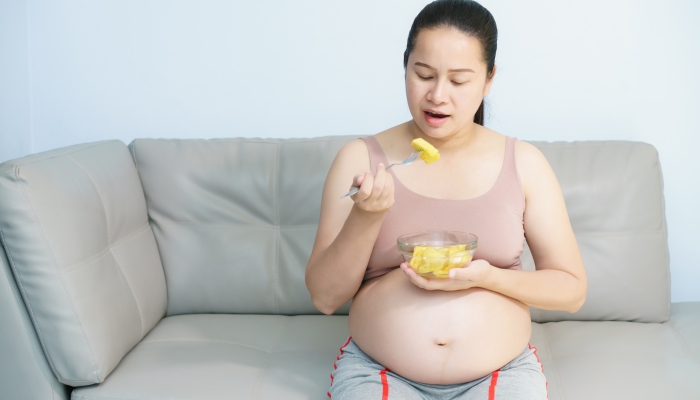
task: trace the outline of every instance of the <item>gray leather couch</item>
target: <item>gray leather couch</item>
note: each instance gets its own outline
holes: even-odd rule
[[[336,152],[351,137],[275,140],[244,139],[192,140],[137,139],[128,146],[117,140],[80,144],[0,163],[0,335],[0,398],[36,400],[265,399],[325,399],[335,358],[348,336],[346,323],[347,305],[332,316],[321,315],[313,306],[304,283],[304,269],[315,237],[323,179]],[[637,142],[533,143],[545,153],[560,181],[589,276],[587,303],[576,313],[532,309],[532,346],[536,346],[548,381],[549,399],[700,399],[700,302],[671,303],[669,264],[661,171],[656,150],[650,145]],[[528,251],[522,255],[525,269],[535,269]]]

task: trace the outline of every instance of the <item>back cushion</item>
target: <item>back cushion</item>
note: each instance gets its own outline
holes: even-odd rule
[[[74,387],[102,382],[119,362],[164,315],[167,297],[164,276],[155,241],[148,221],[143,193],[133,161],[125,144],[120,141],[104,141],[78,145],[35,154],[0,164],[0,235],[17,282],[50,365],[60,382]]]
[[[540,322],[571,320],[616,320],[642,322],[665,322],[670,313],[670,271],[664,205],[662,176],[657,152],[653,146],[645,143],[625,141],[587,141],[583,142],[533,142],[544,154],[555,172],[564,193],[568,213],[582,254],[588,277],[587,300],[577,313],[530,308],[533,321]],[[535,269],[528,247],[522,257],[524,269]]]
[[[328,170],[338,150],[354,137],[328,137],[326,138],[274,140],[250,139],[173,140],[159,139],[136,139],[130,145],[144,189],[149,214],[160,251],[168,287],[168,315],[204,313],[320,314],[313,305],[305,283],[305,267],[311,252],[318,224],[322,188]],[[337,312],[348,314],[347,305]]]

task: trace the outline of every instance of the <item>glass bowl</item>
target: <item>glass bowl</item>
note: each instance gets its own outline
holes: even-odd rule
[[[402,235],[397,239],[398,249],[405,259],[418,275],[429,278],[447,278],[449,269],[465,267],[470,261],[477,247],[478,238],[475,234],[457,231],[425,231]]]

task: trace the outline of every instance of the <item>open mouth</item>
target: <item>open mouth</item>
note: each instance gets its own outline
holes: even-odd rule
[[[433,112],[425,111],[424,112],[424,113],[433,118],[446,118],[450,116],[448,115],[442,114]]]

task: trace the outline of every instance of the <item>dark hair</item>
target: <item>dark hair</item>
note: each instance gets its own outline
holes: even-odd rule
[[[483,59],[487,66],[487,77],[491,77],[494,69],[498,35],[496,23],[491,13],[485,8],[475,1],[469,0],[437,0],[424,7],[414,20],[409,33],[403,61],[404,68],[407,68],[409,54],[414,49],[417,36],[421,30],[448,27],[455,28],[467,35],[475,37],[481,43]],[[484,104],[483,99],[474,117],[474,122],[483,125],[484,121]]]

